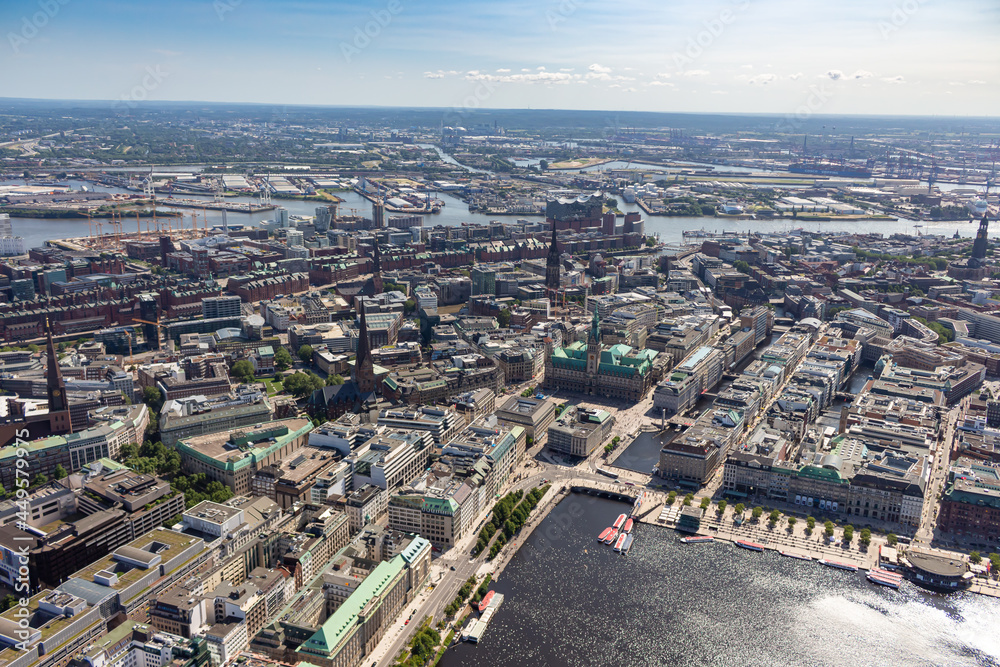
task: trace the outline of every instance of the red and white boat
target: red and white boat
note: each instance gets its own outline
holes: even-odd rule
[[[626,540],[629,536],[625,533],[621,533],[618,538],[616,543],[614,547],[615,551],[620,553]]]
[[[630,518],[626,520],[626,521],[623,528],[623,532],[628,533],[630,532],[634,524],[633,519]]]
[[[866,576],[868,580],[874,583],[896,589],[901,585],[903,577],[898,573],[875,567],[871,569]]]
[[[821,559],[816,561],[823,565],[834,568],[854,572],[858,571],[858,567],[848,563],[826,559]]]
[[[735,542],[736,546],[753,551],[762,552],[764,549],[763,545],[756,543],[744,540],[736,540]]]
[[[681,538],[680,542],[687,544],[695,543],[693,544],[703,543],[714,542],[714,536],[689,536],[687,537]]]
[[[623,513],[618,516],[613,525],[616,530],[621,528],[626,520],[627,515]]]
[[[608,527],[601,532],[598,538],[598,540],[603,542],[611,533],[615,529],[611,527]]]
[[[618,536],[618,531],[612,527],[611,531],[603,541],[607,544],[612,544]]]

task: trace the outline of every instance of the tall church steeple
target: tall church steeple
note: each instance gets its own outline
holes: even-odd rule
[[[360,324],[356,358],[354,368],[353,378],[361,394],[368,394],[375,391],[375,383],[374,366],[371,351],[369,336],[366,321],[366,315],[362,309],[360,313]]]
[[[975,238],[970,264],[974,263],[977,267],[983,264],[986,257],[988,246],[988,216],[984,214]]]
[[[50,430],[52,434],[72,433],[72,425],[70,417],[68,400],[66,396],[65,383],[62,377],[51,332],[51,326],[46,318],[47,347],[46,352],[46,381]]]
[[[595,384],[600,362],[601,350],[601,345],[600,322],[598,313],[595,305],[595,311],[593,316],[587,344],[587,372],[590,386]]]

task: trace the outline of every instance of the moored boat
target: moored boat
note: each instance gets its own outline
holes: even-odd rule
[[[695,543],[706,543],[714,541],[714,537],[710,536],[689,536],[687,537],[681,538],[681,542],[686,544]]]
[[[627,518],[626,514],[622,513],[618,517],[614,522],[613,527],[617,530],[621,528]]]
[[[622,554],[628,553],[634,540],[634,534],[628,534],[622,550]]]
[[[624,533],[620,534],[614,547],[615,551],[620,553],[626,540],[628,537],[628,535]]]
[[[633,519],[630,518],[626,520],[626,521],[623,528],[623,532],[628,533],[630,532],[634,524]]]
[[[858,567],[848,563],[826,559],[821,559],[816,562],[826,566],[853,572],[857,572]]]
[[[795,559],[810,561],[812,560],[812,557],[805,555],[796,554],[788,551],[779,550],[779,554],[783,556]]]
[[[897,573],[881,569],[876,567],[871,569],[866,576],[868,580],[874,583],[896,589],[898,589],[902,581],[902,576]]]
[[[611,531],[604,540],[604,543],[608,544],[612,544],[618,536],[618,531],[612,528]]]
[[[735,544],[739,547],[753,551],[762,552],[764,549],[763,545],[748,541],[744,540],[736,540]]]
[[[607,537],[614,529],[610,527],[608,527],[602,531],[598,537],[599,542],[600,541],[604,541]]]

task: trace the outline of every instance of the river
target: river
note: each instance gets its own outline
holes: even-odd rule
[[[746,234],[750,231],[768,233],[785,233],[800,228],[809,231],[833,233],[837,232],[864,233],[875,231],[888,235],[894,233],[914,234],[913,222],[904,220],[872,221],[805,222],[796,220],[766,221],[705,217],[663,217],[642,215],[646,221],[646,234],[658,234],[661,241],[671,243],[683,241],[683,230],[702,229],[707,231]],[[12,217],[13,234],[24,237],[27,248],[38,246],[47,240],[81,236],[87,236],[87,219],[42,219]],[[545,216],[501,216],[469,212],[466,204],[456,197],[447,193],[436,193],[436,197],[446,202],[440,213],[423,216],[425,226],[458,226],[465,222],[484,224],[492,220],[512,222],[518,219],[541,221]],[[962,237],[975,236],[977,225],[961,222],[925,223],[921,233],[952,235],[957,230]],[[371,203],[353,191],[335,193],[346,201],[339,207],[342,214],[371,215]],[[312,216],[323,202],[276,199],[272,202],[287,209],[290,214]],[[228,212],[227,217],[230,225],[254,225],[273,218],[273,212],[267,212],[249,214]],[[161,206],[161,210],[176,210],[181,213],[185,228],[191,227],[192,214],[197,214],[199,227],[204,226],[203,211],[195,209],[172,209],[168,206]],[[91,191],[124,192],[124,190],[77,181],[68,181],[75,189],[86,184]],[[210,226],[223,224],[221,211],[205,211]],[[624,212],[642,212],[636,204],[627,204],[619,199],[619,208]],[[124,232],[135,231],[135,221],[126,219]],[[212,201],[212,197],[184,195],[185,198]],[[256,200],[249,197],[236,197],[230,201],[248,202]],[[1000,230],[993,229],[990,236],[1000,235]],[[109,231],[111,226],[105,221],[104,230]],[[146,230],[146,220],[142,221],[142,229]]]
[[[553,510],[521,548],[493,587],[506,598],[479,645],[464,644],[445,652],[441,667],[538,665],[576,667],[613,665],[660,666],[731,665],[735,666],[822,665],[1000,665],[1000,640],[996,632],[1000,600],[964,593],[937,596],[905,582],[897,592],[868,583],[862,573],[849,573],[782,557],[773,552],[755,554],[724,543],[683,546],[673,530],[639,523],[631,553],[622,557],[595,540],[598,533],[629,507],[618,502],[573,494]]]

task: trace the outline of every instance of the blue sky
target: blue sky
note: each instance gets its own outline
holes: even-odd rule
[[[337,105],[460,106],[714,112],[996,115],[1000,105],[1000,4],[994,0],[682,0],[602,2],[587,0],[549,0],[508,2],[388,0],[345,2],[253,0],[3,0],[0,4],[0,97],[185,100]]]

